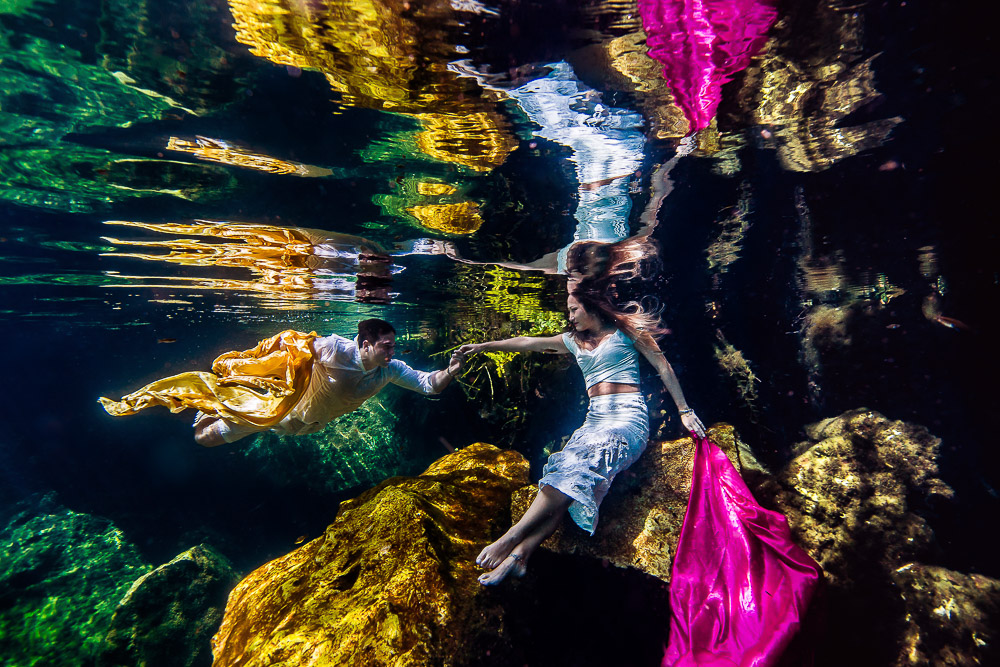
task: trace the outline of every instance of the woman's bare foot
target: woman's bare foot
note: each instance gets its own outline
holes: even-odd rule
[[[524,577],[527,571],[523,557],[514,553],[510,553],[498,566],[489,572],[480,576],[478,580],[480,584],[487,586],[492,586],[500,583],[509,576]]]
[[[495,542],[484,548],[476,559],[476,564],[483,568],[491,570],[498,567],[511,553],[518,542],[515,540],[515,536],[509,531]]]

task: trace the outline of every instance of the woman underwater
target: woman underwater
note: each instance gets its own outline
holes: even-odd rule
[[[539,492],[524,516],[497,541],[483,549],[475,562],[490,571],[478,578],[483,585],[496,585],[511,574],[518,576],[525,574],[527,560],[538,546],[555,531],[567,510],[578,525],[592,535],[597,523],[598,508],[616,475],[636,461],[645,449],[649,433],[648,410],[639,388],[639,353],[650,362],[673,399],[686,429],[704,437],[704,426],[687,403],[675,374],[653,338],[664,332],[655,318],[637,309],[632,312],[618,312],[600,291],[579,284],[571,291],[567,300],[570,330],[560,335],[549,337],[524,337],[462,346],[458,351],[461,356],[483,351],[548,352],[574,355],[584,375],[590,402],[584,424],[576,430],[564,448],[550,456],[539,482]]]

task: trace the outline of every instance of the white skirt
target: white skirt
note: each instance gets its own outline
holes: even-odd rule
[[[562,450],[551,455],[543,469],[543,475],[539,482],[539,489],[548,484],[573,500],[568,510],[574,521],[592,535],[597,525],[599,505],[608,491],[615,475],[635,462],[646,448],[649,432],[648,411],[641,392],[598,396],[591,399],[584,424],[575,432]]]

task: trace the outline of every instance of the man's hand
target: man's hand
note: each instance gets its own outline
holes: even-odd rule
[[[456,350],[450,358],[447,370],[448,374],[454,377],[458,375],[463,370],[466,356],[460,352],[462,350]]]

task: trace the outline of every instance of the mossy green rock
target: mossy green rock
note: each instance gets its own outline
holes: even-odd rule
[[[246,444],[240,443],[239,452],[251,460],[262,464],[262,470],[279,485],[305,486],[314,491],[334,493],[350,489],[371,486],[389,477],[406,472],[408,443],[405,429],[398,427],[396,392],[386,391],[367,401],[357,410],[337,418],[320,431],[312,434],[293,436],[281,436],[269,431],[248,439]]]
[[[211,664],[210,636],[218,629],[229,592],[240,579],[226,558],[207,545],[198,545],[136,580],[117,606],[97,664],[102,667],[144,665],[187,667]]]
[[[150,570],[135,548],[109,520],[73,511],[58,505],[50,496],[24,504],[0,533],[0,652],[5,664],[19,667],[86,664],[93,660],[107,631],[115,606],[135,579]]]

